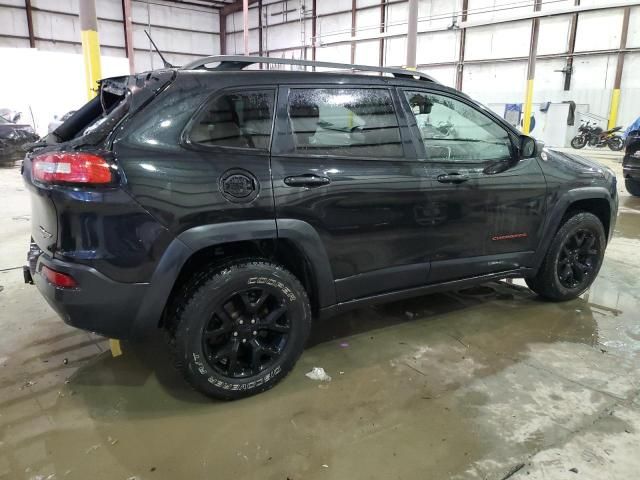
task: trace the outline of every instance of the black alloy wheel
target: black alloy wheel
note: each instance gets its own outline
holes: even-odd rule
[[[223,376],[230,378],[240,378],[255,375],[267,369],[280,357],[287,343],[291,326],[287,314],[288,307],[281,291],[267,287],[238,291],[222,301],[205,328],[202,337],[205,357],[210,366]]]
[[[568,236],[562,246],[557,264],[557,272],[560,283],[567,289],[575,289],[590,282],[592,276],[600,255],[597,239],[593,232],[581,229]]]
[[[307,292],[296,276],[280,265],[263,259],[231,259],[225,264],[205,267],[188,282],[173,302],[166,327],[176,364],[187,381],[195,388],[206,395],[223,400],[239,399],[267,390],[275,385],[289,373],[302,353],[310,331],[312,314]]]
[[[543,298],[554,301],[564,301],[576,298],[589,288],[595,279],[602,265],[607,241],[606,233],[602,221],[596,216],[589,212],[579,211],[567,214],[564,221],[556,233],[535,275],[525,277],[526,285]]]

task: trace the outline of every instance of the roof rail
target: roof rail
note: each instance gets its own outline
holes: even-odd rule
[[[182,67],[181,70],[192,70],[203,69],[221,71],[228,71],[241,70],[248,66],[261,63],[306,66],[356,71],[368,71],[391,74],[395,77],[420,79],[437,83],[435,79],[428,75],[418,71],[396,68],[381,67],[362,65],[292,59],[281,59],[269,57],[230,55],[220,55],[218,56],[211,56],[196,60]],[[206,65],[219,62],[218,66],[211,68],[206,68]]]

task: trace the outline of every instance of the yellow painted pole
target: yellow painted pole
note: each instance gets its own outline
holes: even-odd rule
[[[620,100],[620,88],[615,88],[612,93],[610,110],[608,122],[608,129],[611,129],[617,126],[616,124],[617,122],[618,112]]]
[[[530,47],[527,70],[527,80],[524,107],[524,114],[522,130],[525,135],[529,135],[531,128],[531,124],[532,106],[535,74],[537,51],[539,28],[539,18],[532,18],[531,36],[530,41]],[[534,11],[539,11],[541,7],[541,0],[535,0],[534,5]]]
[[[625,53],[624,51],[626,47],[629,25],[631,7],[626,7],[624,10],[622,28],[620,38],[620,45],[618,53],[617,63],[610,108],[608,122],[608,130],[616,127],[617,120],[620,101],[620,94],[621,82],[625,58]]]
[[[523,133],[528,135],[530,131],[531,126],[532,104],[534,79],[528,79],[526,89],[524,109],[523,126]]]
[[[88,97],[90,99],[96,96],[98,92],[98,82],[101,78],[100,50],[97,23],[95,0],[80,0],[79,5],[81,36],[83,54],[85,69],[85,74]]]

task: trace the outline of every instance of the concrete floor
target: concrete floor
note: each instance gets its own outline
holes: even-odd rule
[[[0,479],[391,479],[638,479],[640,442],[640,202],[620,188],[621,202],[616,232],[598,280],[584,298],[561,304],[543,303],[519,284],[493,283],[474,291],[439,294],[352,312],[315,327],[310,345],[292,374],[271,391],[233,404],[213,402],[188,389],[169,364],[160,340],[141,346],[124,345],[124,355],[113,358],[104,339],[71,328],[62,323],[31,286],[23,285],[21,270],[28,242],[29,205],[16,168],[0,170],[0,463]],[[324,367],[334,380],[320,385],[304,376],[314,366]],[[619,172],[620,164],[604,159]]]

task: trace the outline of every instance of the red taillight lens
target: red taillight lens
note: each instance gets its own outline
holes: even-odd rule
[[[58,152],[54,153],[47,153],[36,156],[32,160],[32,175],[33,179],[46,183],[104,184],[112,183],[113,178],[112,169],[103,157],[93,153],[83,152]]]
[[[78,285],[75,279],[70,275],[53,270],[48,267],[43,265],[41,272],[50,283],[57,287],[70,288],[77,287]]]

